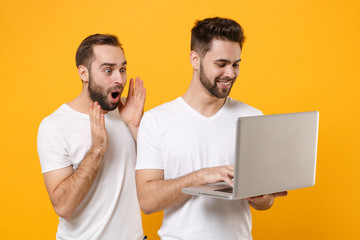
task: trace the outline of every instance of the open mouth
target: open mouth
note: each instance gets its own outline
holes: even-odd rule
[[[111,95],[113,99],[116,99],[120,94],[120,92],[112,92]]]
[[[110,94],[111,96],[110,99],[111,97],[111,102],[116,103],[118,103],[120,98],[121,90],[116,90],[114,92],[113,90]]]

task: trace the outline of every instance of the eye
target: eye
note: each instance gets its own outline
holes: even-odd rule
[[[105,70],[106,75],[107,74],[111,74],[112,72],[112,70],[108,68],[106,69]]]
[[[225,67],[225,64],[221,63],[217,63],[216,65],[221,68]]]
[[[121,73],[125,73],[126,72],[126,68],[121,68],[120,71]]]
[[[239,66],[239,64],[237,63],[233,65],[234,68],[238,68]]]

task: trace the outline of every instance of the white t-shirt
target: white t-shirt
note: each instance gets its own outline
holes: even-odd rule
[[[164,169],[164,179],[173,179],[193,172],[202,168],[234,164],[235,152],[235,133],[237,117],[243,116],[262,115],[261,111],[228,97],[225,104],[216,114],[209,118],[205,117],[189,106],[180,96],[172,102],[166,103],[145,113],[141,122],[138,134],[138,152],[136,169]],[[213,198],[192,196],[191,198],[177,205],[164,210],[164,217],[162,226],[158,233],[163,240],[173,239],[196,240],[200,239],[217,240],[252,239],[251,232],[251,215],[248,200],[238,200],[232,201]]]
[[[118,110],[105,114],[105,123],[108,136],[108,147],[97,176],[87,195],[76,210],[71,219],[67,220],[60,217],[57,235],[57,239],[99,239],[103,240],[124,239],[138,240],[143,238],[141,216],[136,191],[134,170],[136,157],[136,145],[127,127],[121,119]],[[75,111],[64,103],[60,108],[43,120],[39,127],[38,138],[38,152],[43,173],[69,166],[72,166],[75,172],[91,145],[91,133],[89,116]]]

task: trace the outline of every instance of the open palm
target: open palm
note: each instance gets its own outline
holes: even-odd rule
[[[120,102],[119,107],[118,107],[121,119],[126,123],[129,128],[135,128],[137,129],[140,123],[141,118],[143,114],[145,101],[146,92],[144,87],[143,85],[143,81],[138,77],[136,77],[135,82],[134,84],[134,79],[130,79],[128,95],[125,104],[124,104]]]

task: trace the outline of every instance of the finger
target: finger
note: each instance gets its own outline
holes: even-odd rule
[[[135,94],[137,98],[141,99],[143,92],[143,82],[138,76],[136,79],[135,90]]]
[[[100,117],[100,127],[101,125],[104,129],[105,127],[105,121],[104,117],[105,119],[104,114],[101,114]]]
[[[140,100],[141,104],[141,109],[144,110],[145,103],[146,97],[146,90],[147,89],[143,88],[141,98]]]
[[[92,101],[89,105],[89,114],[90,118],[92,114],[93,109],[92,111],[93,107],[93,103]]]
[[[145,102],[146,96],[146,91],[145,87],[143,87],[142,94],[142,100],[141,98],[142,102]]]
[[[132,97],[134,93],[134,80],[132,77],[130,80],[128,92],[128,97]]]
[[[224,175],[225,174],[222,180],[229,184],[229,185],[233,187],[233,180],[232,182],[233,176],[233,171],[229,168],[225,167],[226,168],[223,168],[224,173],[223,171]]]
[[[233,182],[230,178],[227,178],[223,180],[230,185],[232,188],[233,186]]]
[[[99,104],[97,103],[96,102],[95,117],[95,123],[98,125],[100,122],[101,112],[101,108]]]
[[[232,165],[226,165],[228,166],[223,166],[222,169],[227,175],[229,177],[232,179],[234,176],[234,167],[233,169]]]
[[[262,201],[270,196],[267,194],[264,195],[261,195],[248,198],[245,198],[249,201],[254,202]]]
[[[95,109],[93,101],[90,105],[89,111],[90,123],[92,127],[94,124],[94,107]]]
[[[283,191],[283,192],[274,193],[273,195],[274,199],[276,197],[282,197],[287,196],[288,192],[287,191]]]
[[[232,165],[227,165],[223,166],[225,167],[233,171],[234,171],[234,166]]]
[[[138,103],[139,105],[139,109],[143,112],[145,104],[146,94],[146,90],[143,86],[140,93],[139,91]]]

